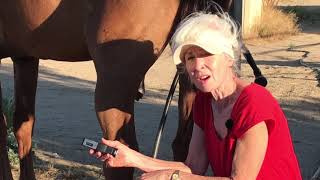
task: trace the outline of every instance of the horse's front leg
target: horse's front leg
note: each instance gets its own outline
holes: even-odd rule
[[[94,61],[97,73],[97,81],[95,95],[95,99],[96,109],[100,124],[105,138],[112,140],[119,140],[133,149],[138,150],[138,142],[137,144],[134,122],[134,99],[137,93],[138,87],[146,72],[154,62],[156,58],[153,53],[153,48],[151,42],[140,42],[132,40],[120,40],[116,41],[108,42],[100,46],[95,47]],[[104,168],[104,172],[106,179],[119,180],[133,179],[133,168]]]
[[[128,145],[134,149],[138,149],[135,132],[133,111],[134,113],[134,99],[137,93],[138,86],[147,71],[155,61],[160,52],[164,49],[175,16],[179,5],[179,1],[164,0],[148,1],[117,1],[101,0],[96,2],[93,9],[88,18],[88,22],[86,32],[86,37],[90,53],[93,59],[97,73],[97,82],[95,96],[96,111],[105,137],[112,140],[117,139]],[[104,168],[106,179],[119,179],[123,180],[128,179],[132,179],[133,169],[129,168],[122,169],[118,168]]]
[[[1,86],[1,82],[0,85],[0,180],[12,180],[11,168],[10,167],[7,151],[7,125],[2,109],[2,97]]]
[[[112,108],[107,110],[97,112],[102,131],[103,131],[104,138],[111,140],[118,140],[133,149],[138,150],[138,145],[136,137],[133,114],[126,112],[120,110],[116,108]],[[134,168],[108,168],[104,166],[103,167],[104,174],[107,179],[115,180],[117,179],[121,179],[125,180],[129,179],[133,179]]]
[[[31,149],[32,149],[32,135],[35,119],[35,99],[37,84],[38,72],[38,68],[39,60],[35,58],[31,57],[23,57],[21,58],[13,58],[14,66],[15,92],[15,109],[13,123],[15,135],[18,143],[18,153],[20,161],[20,179],[35,179],[35,174],[34,174]]]

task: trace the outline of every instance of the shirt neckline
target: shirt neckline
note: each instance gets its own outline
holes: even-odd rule
[[[219,135],[215,126],[214,119],[212,104],[212,100],[214,99],[210,98],[210,104],[211,118],[211,122],[213,127],[214,133],[216,137],[219,141],[220,142],[224,142],[230,135],[230,133],[232,129],[227,131],[227,135],[223,138]],[[230,116],[229,120],[230,118],[233,122],[235,120],[231,117],[232,115],[234,110],[235,110],[234,108],[243,95],[246,90],[247,92],[247,89],[255,85],[255,83],[250,83],[250,84],[243,88],[236,100],[232,108]]]

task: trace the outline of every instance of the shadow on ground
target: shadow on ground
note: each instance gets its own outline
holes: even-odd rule
[[[36,115],[37,119],[34,131],[34,141],[36,149],[53,155],[55,159],[61,159],[72,162],[86,165],[92,164],[99,168],[101,163],[88,155],[87,149],[81,146],[82,140],[85,137],[96,140],[99,140],[102,136],[101,130],[95,114],[93,99],[95,82],[78,79],[73,77],[59,75],[52,71],[40,67],[36,103]],[[153,145],[164,104],[162,99],[165,99],[165,89],[152,90],[147,92],[148,99],[158,99],[159,103],[148,103],[143,100],[136,102],[135,114],[137,134],[140,148],[143,153],[151,155]],[[171,121],[177,119],[172,112],[176,107],[170,109],[168,120],[159,151],[159,157],[163,159],[171,159],[171,143],[175,130],[177,121]],[[0,74],[2,87],[4,96],[12,95],[13,89],[13,78],[12,67],[7,64],[2,64],[0,68]],[[38,158],[37,163],[44,164],[43,167],[49,166],[53,166],[62,172],[68,172],[71,167],[57,163],[47,162]],[[52,159],[48,156],[47,158]]]
[[[288,12],[292,12],[296,14],[298,18],[298,22],[303,32],[308,33],[316,34],[320,34],[320,30],[319,32],[320,26],[320,6],[314,5],[310,6],[306,5],[298,5],[296,6],[280,6],[280,8]]]

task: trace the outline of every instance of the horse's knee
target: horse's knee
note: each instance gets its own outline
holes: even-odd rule
[[[125,123],[123,126],[120,130],[119,135],[120,133],[120,139],[119,137],[120,142],[124,143],[125,144],[129,145],[129,147],[137,151],[139,151],[138,143],[136,137],[135,127],[133,118],[132,118],[128,121],[130,122]]]
[[[17,116],[14,117],[14,129],[15,135],[18,145],[18,154],[20,161],[20,179],[26,179],[35,180],[35,175],[33,170],[32,153],[31,155],[32,145],[32,134],[34,122],[34,116],[30,115],[26,117],[28,118],[26,119],[17,119]]]
[[[119,136],[119,132],[123,126],[129,122],[131,118],[131,114],[124,112],[116,108],[112,108],[107,110],[98,112],[97,113],[99,119],[100,125],[102,129],[104,137],[111,140],[115,140]]]
[[[118,140],[125,144],[129,145],[132,148],[137,150],[138,148],[135,131],[134,120],[132,114],[125,112],[115,108],[113,108],[105,111],[99,112],[97,113],[99,118],[100,125],[103,132],[103,136],[107,139],[112,140]]]
[[[24,158],[24,157],[30,153],[32,146],[32,132],[34,121],[34,120],[35,119],[31,118],[27,121],[25,121],[22,123],[20,125],[16,130],[15,128],[15,135],[18,145],[18,154],[20,159]]]

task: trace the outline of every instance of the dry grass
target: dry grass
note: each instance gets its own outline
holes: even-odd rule
[[[279,2],[279,0],[263,0],[263,6],[266,7],[272,7],[276,6]]]
[[[286,12],[280,9],[276,6],[278,4],[278,0],[265,0],[264,3],[263,11],[260,22],[252,27],[251,32],[244,37],[244,39],[270,38],[275,39],[281,39],[290,35],[292,35],[296,34],[301,31],[300,30],[298,23],[297,24],[298,19],[295,13],[291,12]]]
[[[102,169],[98,167],[91,165],[87,165],[54,157],[54,155],[50,152],[42,151],[37,149],[34,153],[34,167],[35,171],[36,179],[43,180],[51,179],[60,180],[102,180],[105,178],[102,174]],[[19,174],[20,172],[18,167],[12,167],[12,171],[14,179],[19,179]]]
[[[53,179],[60,180],[76,180],[80,179],[87,180],[98,180],[103,179],[102,173],[102,169],[94,166],[81,164],[76,162],[73,162],[58,158],[53,158],[53,154],[52,153],[39,150],[35,152],[35,172],[38,180],[39,179],[52,179],[52,177],[56,177]]]

